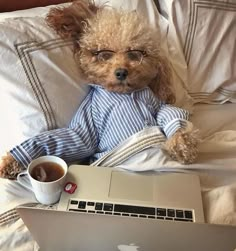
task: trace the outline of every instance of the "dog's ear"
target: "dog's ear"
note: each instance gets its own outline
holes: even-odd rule
[[[176,100],[172,84],[172,71],[168,61],[165,57],[161,56],[158,60],[157,69],[157,75],[149,85],[150,88],[157,97],[162,101],[166,103],[171,104],[175,103]]]
[[[77,0],[67,7],[64,7],[60,8],[58,7],[50,9],[50,10],[46,18],[46,21],[48,25],[52,28],[63,38],[71,38],[77,40],[79,39],[81,33],[83,33],[84,28],[87,24],[87,20],[91,18],[96,14],[99,7],[95,5],[93,1],[89,0]]]

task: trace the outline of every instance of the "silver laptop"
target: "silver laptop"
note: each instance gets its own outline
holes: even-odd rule
[[[236,251],[236,227],[217,225],[212,225],[201,223],[194,223],[143,218],[121,217],[112,215],[96,214],[89,214],[65,211],[61,211],[30,208],[24,208],[20,207],[18,211],[40,247],[40,251],[174,251]]]
[[[57,210],[32,208],[28,207],[19,207],[18,211],[26,225],[39,245],[42,251],[114,251],[166,251],[170,250],[193,251],[207,251],[211,250],[218,251],[233,251],[236,247],[236,228],[224,226],[204,224],[204,222],[199,180],[195,175],[172,173],[135,173],[108,168],[72,165],[69,169],[66,183]]]
[[[103,167],[96,167],[77,165],[70,166],[65,185],[58,207],[59,210],[66,211],[112,215],[129,217],[156,218],[166,220],[197,222],[204,222],[203,210],[200,185],[199,179],[197,175],[177,173],[171,173],[143,172],[139,173]],[[77,184],[77,189],[73,191],[69,190],[73,184]]]

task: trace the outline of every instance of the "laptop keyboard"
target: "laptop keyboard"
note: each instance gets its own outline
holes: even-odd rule
[[[88,201],[80,200],[82,201],[71,199],[69,205],[68,210],[70,211],[86,213],[111,215],[129,217],[134,217],[154,219],[167,220],[177,221],[192,222],[194,221],[194,217],[193,210],[189,209],[163,208],[165,207],[156,208],[154,207],[148,207],[129,205],[121,204],[113,203],[115,204],[95,201]]]

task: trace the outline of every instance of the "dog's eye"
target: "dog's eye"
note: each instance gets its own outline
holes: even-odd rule
[[[131,50],[126,52],[127,58],[131,61],[137,62],[141,62],[143,58],[144,54],[144,53],[143,51],[135,50]]]
[[[97,57],[99,61],[107,61],[113,58],[114,54],[114,52],[110,51],[101,51],[97,53]]]

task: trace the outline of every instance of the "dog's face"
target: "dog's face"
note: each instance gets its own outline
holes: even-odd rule
[[[134,12],[128,13],[110,9],[103,9],[97,13],[97,15],[89,21],[84,33],[78,42],[80,46],[79,50],[75,54],[81,68],[88,80],[93,83],[101,85],[109,91],[124,93],[130,92],[137,89],[140,89],[148,85],[157,75],[157,62],[159,62],[159,55],[160,51],[159,44],[159,33],[155,31],[147,24]]]

